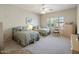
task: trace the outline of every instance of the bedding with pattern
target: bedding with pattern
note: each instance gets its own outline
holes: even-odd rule
[[[49,34],[50,34],[50,29],[46,28],[41,28],[40,30],[39,28],[39,33],[43,36],[45,36]]]
[[[20,45],[25,46],[29,45],[30,43],[34,43],[34,42],[39,40],[39,32],[31,30],[27,30],[19,29],[18,31],[18,28],[13,28],[13,40],[14,40],[20,44]]]

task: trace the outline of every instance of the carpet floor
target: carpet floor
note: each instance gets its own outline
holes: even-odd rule
[[[28,50],[32,52],[32,54],[71,54],[72,53],[71,50],[71,44],[70,39],[69,39],[65,37],[57,36],[49,35],[47,36],[41,37],[39,41],[38,41],[33,44],[31,44],[25,47],[22,47],[15,42],[16,41],[11,40],[7,42],[6,42],[4,46],[5,46],[5,50],[14,49],[21,49]]]

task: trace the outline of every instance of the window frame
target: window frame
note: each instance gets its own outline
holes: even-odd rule
[[[60,16],[56,17],[52,17],[48,18],[48,23],[50,21],[52,21],[46,25],[50,24],[48,25],[51,25],[47,27],[53,27],[52,25],[53,23],[50,23],[53,22],[55,21],[53,20],[58,20],[54,23],[56,23],[59,25],[54,24],[54,26],[54,27],[58,26],[56,27],[61,27],[60,24],[63,24],[64,25],[64,16]],[[63,20],[63,21],[59,21],[62,20]],[[61,17],[62,17],[62,18],[61,19]]]

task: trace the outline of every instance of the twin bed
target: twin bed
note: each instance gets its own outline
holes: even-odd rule
[[[39,29],[39,31],[40,35],[45,36],[49,35],[51,32],[49,28],[43,28]]]
[[[43,36],[44,34],[44,36],[49,34],[51,32],[47,29],[39,29],[39,31],[30,30],[26,30],[28,29],[24,27],[16,27],[12,29],[13,36],[13,40],[14,40],[19,44],[22,46],[24,46],[24,47],[28,45],[37,41],[39,41],[40,37],[41,34]]]

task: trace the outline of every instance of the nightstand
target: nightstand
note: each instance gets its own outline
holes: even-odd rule
[[[79,53],[79,42],[78,35],[72,34],[71,37],[71,50],[73,51],[77,51],[75,52]]]

